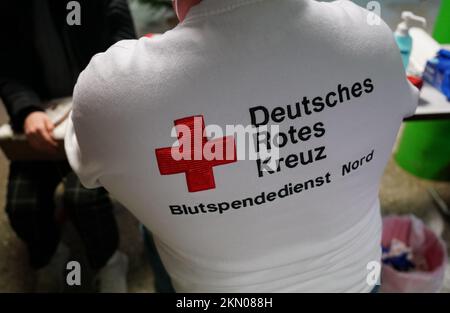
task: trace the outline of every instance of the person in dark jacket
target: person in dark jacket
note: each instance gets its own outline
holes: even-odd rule
[[[126,0],[88,0],[72,1],[50,0],[35,0],[26,2],[16,1],[0,1],[0,96],[10,117],[10,122],[15,132],[24,132],[29,143],[35,150],[52,156],[60,148],[52,133],[55,126],[45,112],[47,100],[71,96],[78,76],[96,53],[102,52],[119,40],[136,38],[133,23]],[[64,183],[64,204],[85,245],[90,266],[97,271],[100,291],[126,291],[127,256],[117,251],[119,238],[111,200],[104,189],[87,190],[82,186],[66,161],[12,161],[10,165],[6,209],[12,227],[28,248],[30,264],[38,273],[38,290],[54,291],[57,278],[61,278],[62,270],[68,257],[68,250],[60,241],[60,230],[55,218],[54,192],[60,181]],[[79,23],[70,23],[68,15],[78,15]]]

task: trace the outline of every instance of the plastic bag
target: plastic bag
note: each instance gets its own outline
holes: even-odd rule
[[[423,271],[399,272],[392,267],[387,265],[382,264],[381,283],[381,292],[439,292],[442,286],[447,264],[447,252],[445,243],[432,231],[425,226],[421,220],[411,214],[410,216],[388,216],[383,219],[383,226],[382,245],[385,247],[390,246],[391,241],[395,238],[402,241],[412,248],[413,254],[423,258],[426,262],[428,270]]]

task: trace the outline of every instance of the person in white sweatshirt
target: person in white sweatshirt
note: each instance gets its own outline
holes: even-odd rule
[[[75,88],[73,110],[65,141],[69,161],[85,186],[92,188],[103,186],[152,231],[159,251],[177,292],[369,292],[375,288],[374,270],[381,257],[381,223],[378,193],[380,180],[402,120],[415,112],[417,94],[406,80],[399,53],[390,30],[383,21],[375,22],[371,13],[349,1],[326,3],[309,0],[198,0],[177,2],[175,8],[181,20],[177,27],[158,37],[121,41],[104,53],[96,55],[81,75]],[[271,151],[277,147],[278,155],[250,157],[251,144],[240,144],[237,134],[202,132],[211,125],[224,130],[228,124],[257,128],[256,137]]]

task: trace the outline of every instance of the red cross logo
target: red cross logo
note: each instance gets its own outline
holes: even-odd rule
[[[168,175],[185,173],[189,193],[207,190],[215,188],[215,182],[214,178],[213,167],[237,162],[235,141],[233,136],[218,138],[208,141],[205,135],[205,127],[203,115],[183,118],[174,122],[177,133],[179,147],[167,147],[155,149],[158,166],[161,175]]]

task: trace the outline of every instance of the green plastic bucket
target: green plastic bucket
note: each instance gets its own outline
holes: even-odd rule
[[[450,120],[438,120],[434,121],[415,121],[405,122],[403,133],[397,150],[395,154],[395,159],[400,167],[412,174],[425,179],[450,181]],[[450,0],[442,0],[441,7],[436,21],[433,36],[439,43],[450,43]]]
[[[450,0],[442,0],[440,10],[437,17],[434,29],[433,34],[434,39],[443,44],[450,43]]]
[[[437,180],[450,180],[450,122],[446,120],[440,121],[411,121],[406,123],[398,148],[395,159],[402,168],[411,173],[422,178]]]

